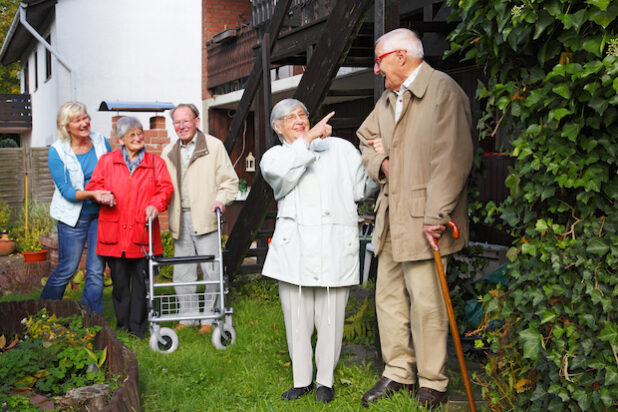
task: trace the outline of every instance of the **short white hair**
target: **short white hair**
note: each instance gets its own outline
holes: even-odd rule
[[[384,45],[388,45],[389,50],[401,49],[407,51],[408,55],[415,58],[423,59],[424,55],[424,52],[422,43],[418,36],[411,30],[404,28],[398,28],[382,35],[376,40],[375,44],[376,48],[378,44],[384,42]]]
[[[295,110],[300,106],[308,117],[309,113],[305,105],[300,101],[296,99],[290,98],[286,98],[276,104],[271,111],[270,122],[272,128],[277,134],[279,139],[283,144],[284,140],[282,135],[275,130],[274,124],[276,123],[279,128],[281,128],[281,122],[283,118]]]

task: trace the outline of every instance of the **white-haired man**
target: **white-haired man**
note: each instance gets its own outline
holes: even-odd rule
[[[376,288],[376,306],[382,351],[385,367],[382,378],[361,398],[364,406],[405,388],[412,393],[417,380],[420,387],[417,396],[420,403],[432,407],[446,402],[448,379],[446,374],[448,319],[428,241],[429,237],[438,238],[443,257],[462,249],[467,242],[468,228],[466,212],[466,181],[471,167],[473,147],[470,131],[471,119],[468,97],[453,79],[423,61],[423,50],[421,40],[409,29],[395,29],[376,40],[374,73],[384,77],[386,89],[374,109],[357,132],[364,164],[370,177],[383,184],[378,198],[374,236],[375,251],[379,258]],[[460,226],[461,236],[458,240],[442,235],[448,220],[453,220]]]
[[[238,179],[222,141],[199,130],[200,119],[198,109],[192,104],[180,104],[171,111],[171,116],[178,140],[169,144],[164,148],[161,156],[165,161],[173,183],[174,189],[169,209],[169,228],[173,237],[176,256],[206,255],[216,254],[218,249],[217,215],[215,209],[225,212],[225,206],[235,199],[238,189]],[[196,293],[196,286],[176,286],[176,293],[179,297],[179,315],[200,317],[200,300]],[[174,265],[173,282],[195,282],[197,278],[197,264]],[[214,315],[218,286],[210,283],[206,288],[202,311],[205,315]],[[219,279],[218,266],[213,262],[205,262],[200,264],[206,281]],[[200,334],[209,333],[211,329],[212,317],[201,320]],[[197,322],[193,320],[184,320],[176,326],[177,331],[189,326],[196,326]]]

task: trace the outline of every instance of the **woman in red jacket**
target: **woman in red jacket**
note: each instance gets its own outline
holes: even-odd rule
[[[159,213],[165,211],[173,191],[173,186],[164,161],[158,156],[146,152],[145,148],[143,127],[139,120],[133,117],[122,117],[116,124],[116,134],[120,140],[122,148],[101,157],[85,190],[106,190],[113,193],[116,203],[113,207],[102,206],[99,215],[97,254],[105,257],[110,268],[113,285],[113,302],[117,321],[116,328],[126,330],[143,339],[146,329],[146,295],[145,276],[148,265],[144,256],[148,253],[148,233],[146,225],[148,218],[153,218],[153,254],[161,254],[162,250],[158,217]]]

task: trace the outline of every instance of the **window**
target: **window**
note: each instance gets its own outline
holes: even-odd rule
[[[29,93],[29,64],[27,59],[23,68],[24,82],[24,91],[25,93]]]
[[[45,57],[45,65],[46,63],[45,72],[45,79],[48,80],[50,79],[52,72],[52,56],[50,51],[46,48]],[[51,35],[48,35],[46,39],[47,43],[51,45]]]
[[[35,51],[34,56],[34,90],[36,91],[38,88],[38,52]]]

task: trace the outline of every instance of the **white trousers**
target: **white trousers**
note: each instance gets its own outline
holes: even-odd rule
[[[195,235],[192,224],[191,211],[182,212],[181,219],[181,228],[179,240],[174,240],[175,256],[210,255],[218,255],[218,232],[216,231],[201,235]],[[178,315],[192,315],[199,316],[202,311],[206,314],[214,313],[214,308],[218,301],[218,284],[206,285],[204,296],[204,306],[200,311],[200,300],[196,290],[197,286],[176,286],[175,291],[178,296],[179,308]],[[197,278],[197,262],[188,264],[175,264],[173,272],[173,282],[195,282]],[[204,262],[200,263],[205,280],[219,280],[219,265],[215,262]],[[198,321],[181,321],[181,323],[193,326],[199,323]],[[201,325],[212,324],[212,319],[205,319],[201,321]]]
[[[307,387],[313,380],[313,354],[311,339],[314,329],[318,331],[315,351],[316,375],[316,383],[333,388],[334,378],[334,371],[340,355],[345,317],[345,310],[350,288],[346,287],[334,287],[328,289],[324,287],[302,287],[299,294],[299,285],[279,281],[279,292],[284,318],[289,353],[292,363],[294,387]]]

